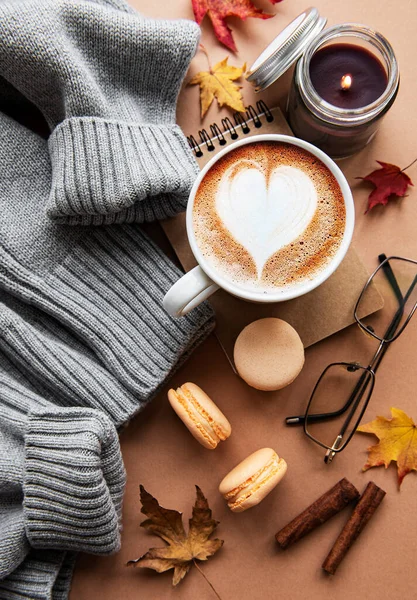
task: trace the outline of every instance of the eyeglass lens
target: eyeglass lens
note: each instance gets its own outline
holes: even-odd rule
[[[312,395],[306,415],[305,427],[306,433],[322,445],[331,448],[335,443],[337,448],[342,447],[348,440],[355,430],[362,411],[372,390],[373,384],[373,375],[363,368],[356,365],[341,363],[335,363],[327,368],[322,375]]]
[[[367,287],[356,308],[356,315],[364,329],[381,340],[390,341],[399,335],[404,327],[417,302],[417,263],[399,258],[390,258],[388,262],[382,264],[372,279],[372,284]],[[363,317],[364,309],[367,305],[367,297],[371,292],[371,285],[375,286],[384,300],[383,308],[369,316]]]

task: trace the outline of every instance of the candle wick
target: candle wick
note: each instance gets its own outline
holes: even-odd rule
[[[349,90],[351,88],[352,82],[353,80],[351,76],[347,74],[347,75],[342,76],[340,84],[343,91]]]

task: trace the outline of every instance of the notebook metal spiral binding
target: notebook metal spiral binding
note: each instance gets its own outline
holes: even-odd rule
[[[187,137],[189,145],[197,158],[203,156],[204,151],[213,152],[216,148],[216,144],[223,146],[228,144],[224,134],[228,134],[232,140],[238,139],[240,135],[247,135],[250,131],[250,127],[261,128],[263,123],[263,118],[267,122],[273,121],[274,117],[270,110],[262,99],[256,103],[256,108],[250,105],[246,108],[245,113],[233,113],[234,124],[229,117],[222,118],[221,123],[223,132],[217,123],[210,124],[210,135],[207,129],[198,130],[199,141],[192,135]]]

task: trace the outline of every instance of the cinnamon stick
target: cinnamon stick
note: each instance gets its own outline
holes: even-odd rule
[[[334,486],[319,498],[299,515],[277,533],[275,537],[278,544],[282,549],[285,549],[302,538],[310,532],[328,520],[340,511],[352,501],[358,498],[360,494],[356,488],[344,477]]]
[[[335,542],[330,552],[322,565],[323,570],[330,574],[334,574],[345,556],[352,545],[373,515],[383,499],[386,493],[373,482],[369,482],[354,510]]]

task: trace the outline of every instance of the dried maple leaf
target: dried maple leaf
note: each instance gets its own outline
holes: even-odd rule
[[[246,62],[241,68],[228,65],[228,56],[213,67],[209,64],[209,71],[202,71],[198,73],[189,81],[188,85],[200,85],[201,118],[203,118],[215,97],[220,107],[225,105],[236,111],[241,112],[245,110],[241,91],[241,87],[234,82],[242,76],[246,69]],[[202,46],[202,50],[208,55],[206,51]]]
[[[404,197],[409,185],[413,185],[411,179],[404,171],[412,165],[415,161],[409,165],[404,169],[400,169],[398,166],[380,161],[376,161],[383,167],[376,170],[364,177],[358,177],[358,179],[371,182],[375,187],[369,196],[367,208],[365,214],[375,206],[379,204],[383,205],[387,204],[391,195],[399,197]]]
[[[275,15],[264,13],[261,9],[254,6],[251,0],[192,0],[192,4],[196,22],[200,24],[206,15],[210,18],[216,36],[219,41],[231,50],[236,52],[236,46],[232,36],[232,32],[226,22],[226,18],[233,16],[245,20],[249,17],[253,17],[263,19],[269,19]],[[283,0],[271,0],[273,5]]]
[[[196,560],[205,561],[221,548],[224,542],[218,539],[210,540],[210,536],[217,527],[218,522],[212,519],[212,514],[207,501],[200,488],[196,485],[197,495],[192,511],[192,517],[189,521],[189,530],[187,535],[185,532],[181,512],[161,507],[156,499],[146,491],[144,487],[140,485],[140,497],[142,505],[141,511],[149,518],[142,522],[141,526],[163,539],[169,545],[161,548],[152,548],[138,559],[129,561],[126,565],[152,569],[160,573],[174,568],[174,573],[172,582],[175,587],[185,576],[192,565]]]
[[[368,448],[368,458],[367,462],[363,468],[364,471],[372,467],[384,465],[386,469],[392,460],[397,462],[398,480],[398,484],[400,487],[405,476],[410,472],[417,469],[417,426],[409,416],[402,410],[395,408],[391,408],[392,419],[378,416],[375,420],[371,422],[358,427],[357,431],[365,433],[372,433],[378,437],[379,443]]]

